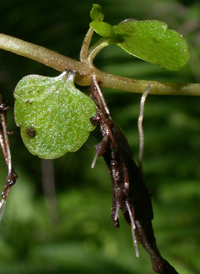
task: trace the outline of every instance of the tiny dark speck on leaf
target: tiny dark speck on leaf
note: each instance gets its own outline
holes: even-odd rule
[[[32,127],[28,127],[26,130],[27,135],[31,137],[34,137],[35,135],[35,131]]]
[[[160,41],[155,38],[152,38],[153,42],[160,43]]]
[[[32,104],[32,102],[28,100],[25,102],[28,103]]]

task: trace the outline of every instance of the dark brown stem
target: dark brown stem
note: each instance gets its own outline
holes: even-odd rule
[[[93,80],[90,93],[90,97],[93,99],[97,106],[97,114],[96,121],[99,121],[103,140],[95,147],[96,151],[95,160],[102,155],[108,167],[113,186],[112,207],[112,215],[113,223],[116,228],[119,227],[119,209],[121,209],[125,219],[129,224],[131,228],[136,255],[139,256],[137,241],[139,241],[149,254],[152,263],[152,267],[155,272],[162,274],[178,274],[176,270],[161,256],[156,244],[156,240],[152,226],[153,212],[150,194],[144,180],[144,177],[140,169],[134,162],[129,144],[122,130],[114,121],[111,116],[107,105],[101,91],[95,75],[93,75]]]
[[[14,183],[15,183],[18,176],[12,167],[11,155],[10,150],[10,146],[8,137],[7,122],[6,113],[8,109],[8,108],[3,101],[2,94],[0,91],[0,116],[1,120],[0,135],[0,143],[1,147],[4,157],[7,167],[7,174],[6,183],[4,187],[4,189],[2,193],[2,199],[0,203],[0,220],[1,220],[3,213],[4,208],[6,201],[6,199],[9,193],[10,189]]]

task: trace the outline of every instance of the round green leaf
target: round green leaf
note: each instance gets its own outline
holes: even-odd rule
[[[97,21],[103,21],[104,17],[104,13],[103,10],[100,5],[97,4],[93,4],[93,7],[91,11],[90,12],[90,16],[92,20]]]
[[[175,71],[186,65],[189,59],[189,52],[187,43],[184,39],[180,34],[173,30],[168,29],[168,25],[163,22],[157,21],[148,21],[125,20],[125,21],[113,27],[115,31],[115,37],[109,42],[115,43],[123,49],[129,53],[141,59],[167,69]]]
[[[63,72],[60,76],[51,78],[37,75],[30,75],[25,77],[20,80],[15,89],[14,95],[15,99],[15,105],[14,109],[16,125],[20,127],[23,141],[25,145],[32,154],[44,159],[53,159],[61,156],[68,152],[75,152],[84,144],[88,137],[90,132],[96,128],[90,123],[90,118],[96,115],[96,107],[92,99],[77,89],[74,85],[74,78],[75,74],[72,72]]]
[[[112,37],[115,33],[115,32],[112,26],[109,24],[105,22],[93,21],[90,23],[90,27],[92,27],[96,33],[100,35],[100,36],[107,37]]]

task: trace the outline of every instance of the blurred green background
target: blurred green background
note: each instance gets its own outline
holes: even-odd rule
[[[140,247],[140,257],[136,259],[129,227],[120,214],[120,229],[114,229],[110,215],[112,187],[107,167],[100,157],[94,169],[90,168],[95,152],[94,147],[101,139],[98,127],[91,135],[88,141],[78,152],[66,155],[53,161],[43,161],[29,153],[23,145],[19,133],[19,129],[15,126],[13,116],[13,107],[8,111],[9,130],[15,132],[10,138],[13,164],[19,177],[8,198],[0,228],[0,273],[105,273],[126,274],[153,273],[148,254]],[[146,181],[153,195],[154,219],[153,223],[158,245],[162,255],[182,274],[200,274],[200,216],[199,212],[200,200],[200,99],[196,97],[166,96],[149,96],[146,103],[144,124],[145,138],[144,160],[143,164]],[[200,1],[146,0],[102,0],[95,2],[102,6],[106,14],[105,20],[111,24],[116,24],[127,18],[135,18],[139,20],[154,19],[165,21],[172,28],[183,34],[190,46],[191,57],[189,64],[178,72],[171,72],[136,59],[114,46],[104,49],[98,56],[95,62],[96,66],[105,71],[134,78],[185,83],[200,81]],[[25,1],[21,0],[1,0],[0,13],[0,32],[44,46],[68,56],[78,59],[80,48],[90,20],[89,15],[93,0],[56,0]],[[136,160],[138,155],[138,143],[137,120],[141,95],[103,89],[113,117],[126,133]],[[13,91],[16,84],[23,76],[34,73],[43,75],[56,76],[60,73],[35,62],[0,50],[0,81],[3,85],[4,96],[11,106],[13,106]],[[0,157],[0,169],[1,175],[0,186],[2,190],[5,182],[6,172],[3,156]],[[56,199],[52,193],[53,179],[55,183]]]

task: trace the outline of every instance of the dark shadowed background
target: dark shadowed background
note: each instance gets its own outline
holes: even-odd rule
[[[13,164],[19,176],[17,183],[12,189],[8,198],[0,228],[0,274],[10,273],[89,273],[118,273],[128,274],[153,273],[148,254],[140,247],[140,257],[136,259],[129,227],[120,214],[120,229],[114,229],[110,215],[112,188],[107,168],[100,157],[94,169],[90,168],[95,152],[94,147],[101,139],[98,126],[83,147],[75,154],[70,153],[51,162],[42,160],[30,154],[24,146],[14,122],[13,113],[13,91],[18,81],[25,75],[34,74],[56,76],[60,73],[28,59],[0,50],[0,80],[3,86],[4,96],[11,106],[8,114],[9,130],[16,132],[10,136]],[[146,103],[144,124],[145,138],[145,147],[143,164],[146,181],[153,195],[154,219],[153,223],[158,245],[163,256],[182,274],[200,274],[200,158],[200,97],[164,96],[149,96]],[[200,81],[200,1],[144,0],[102,0],[95,2],[102,6],[106,14],[105,20],[113,25],[127,18],[135,18],[139,20],[154,19],[163,21],[183,35],[189,43],[191,55],[189,64],[178,72],[170,72],[132,57],[115,46],[111,46],[103,50],[96,59],[95,63],[98,68],[105,71],[134,78],[184,83]],[[70,57],[78,59],[80,48],[90,20],[89,14],[93,1],[85,0],[30,1],[18,0],[7,0],[0,3],[0,32],[52,49]],[[138,155],[138,143],[137,120],[141,95],[137,94],[103,89],[113,117],[126,133],[136,160]],[[0,159],[0,169],[1,175],[0,186],[2,190],[5,182],[6,170],[3,155]],[[52,193],[53,178],[55,182],[56,200]]]

